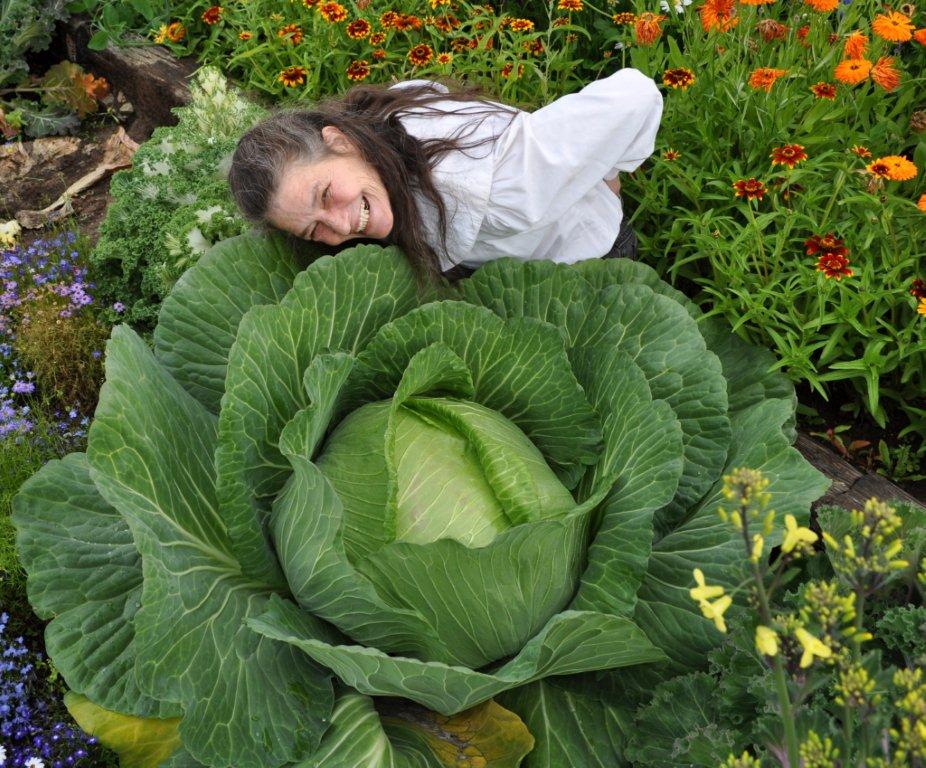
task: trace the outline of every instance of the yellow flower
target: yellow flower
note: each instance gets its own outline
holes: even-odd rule
[[[803,544],[810,545],[817,541],[817,534],[805,527],[798,526],[795,517],[789,514],[785,516],[786,534],[782,546],[782,550],[785,554],[799,547],[803,548]]]
[[[917,313],[921,315],[926,316],[926,297],[922,297],[919,301],[917,305]]]
[[[704,575],[701,570],[696,568],[693,572],[695,580],[698,586],[689,590],[691,598],[699,602],[703,602],[713,598],[722,596],[724,593],[724,588],[718,585],[710,586],[706,585]]]
[[[699,606],[702,613],[705,617],[712,620],[719,631],[724,633],[727,631],[724,619],[724,614],[733,602],[731,596],[724,596],[713,602],[704,601],[700,602]]]
[[[795,636],[803,648],[803,653],[800,660],[800,667],[804,668],[808,667],[813,663],[814,657],[825,659],[832,657],[832,650],[821,641],[802,628],[798,628],[795,632]]]
[[[750,556],[751,562],[758,563],[762,555],[764,546],[764,537],[760,534],[755,534],[753,537],[753,544]]]
[[[764,625],[760,625],[756,627],[755,636],[755,644],[758,651],[763,655],[773,657],[777,655],[778,651],[778,637],[774,630]]]

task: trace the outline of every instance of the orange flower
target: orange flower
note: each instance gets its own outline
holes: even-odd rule
[[[512,31],[524,33],[533,31],[535,26],[532,20],[521,18],[515,18],[510,21],[509,26]]]
[[[748,82],[751,87],[757,90],[762,89],[769,93],[776,80],[787,74],[787,70],[765,67],[760,67],[751,74]]]
[[[421,19],[414,15],[399,15],[393,26],[398,31],[402,31],[417,30],[421,28],[422,24]]]
[[[381,14],[379,21],[381,26],[386,29],[394,27],[400,16],[397,12],[391,10]]]
[[[445,34],[449,34],[457,27],[461,26],[461,22],[454,15],[447,15],[431,19],[428,21],[436,28]]]
[[[819,82],[809,87],[816,97],[822,99],[835,100],[837,92],[834,84],[823,82]]]
[[[895,181],[905,181],[915,178],[917,174],[917,169],[914,163],[902,156],[887,156],[877,159],[867,165],[866,168],[871,174],[879,178]]]
[[[834,233],[828,233],[822,236],[813,235],[804,243],[807,255],[814,255],[818,253],[840,256],[844,257],[848,255],[848,250],[845,246],[843,240],[836,237]]]
[[[920,44],[926,46],[926,28],[922,28],[924,29],[919,29],[914,32],[913,35],[914,40]]]
[[[785,165],[793,169],[797,163],[804,161],[808,157],[804,150],[804,146],[797,144],[787,144],[781,147],[774,148],[770,156],[772,159],[772,165]]]
[[[447,52],[443,52],[438,54],[436,58],[437,63],[443,65],[447,65],[451,64],[453,59],[453,55]]]
[[[870,75],[872,80],[880,87],[889,92],[896,90],[900,84],[900,74],[893,65],[894,59],[888,56],[882,56],[871,69]]]
[[[620,12],[613,15],[612,18],[613,23],[617,25],[628,25],[634,23],[636,17],[633,12]]]
[[[167,37],[171,42],[178,43],[183,40],[186,34],[186,30],[184,26],[181,22],[177,21],[168,25],[166,32]]]
[[[252,39],[253,35],[250,31],[243,31],[238,34],[238,38],[243,41],[246,41]]]
[[[348,13],[346,8],[337,2],[330,1],[318,6],[319,13],[323,16],[324,19],[330,23],[339,23],[343,21],[347,18]]]
[[[296,45],[302,41],[303,37],[303,32],[301,28],[298,24],[289,24],[278,30],[278,37],[283,38],[288,38],[288,40],[292,45]]]
[[[763,19],[756,24],[756,28],[765,42],[770,42],[786,38],[789,31],[789,27],[772,19]]]
[[[583,0],[558,0],[557,9],[561,11],[582,11],[584,7]]]
[[[805,4],[808,5],[817,11],[827,13],[835,10],[838,6],[840,0],[804,0]]]
[[[218,23],[221,17],[223,10],[222,6],[213,6],[204,11],[201,17],[204,22],[209,25],[214,25]]]
[[[766,192],[765,185],[760,181],[754,178],[737,180],[733,185],[735,197],[744,197],[748,200],[761,200]]]
[[[279,82],[283,83],[287,87],[295,87],[304,83],[307,75],[307,70],[301,66],[291,66],[281,71],[278,77]]]
[[[864,54],[869,41],[867,36],[858,31],[854,31],[848,37],[844,45],[844,58],[851,59],[859,59],[864,58]]]
[[[849,150],[858,156],[864,158],[871,157],[871,153],[866,146],[859,145],[855,145]]]
[[[662,155],[665,160],[670,161],[674,161],[680,158],[682,154],[678,151],[673,149],[667,149]]]
[[[386,33],[378,32],[374,33],[370,36],[369,43],[374,46],[382,45],[386,38]]]
[[[346,29],[346,32],[349,37],[356,40],[362,39],[366,37],[370,34],[372,28],[370,24],[367,20],[360,18],[349,23]]]
[[[421,43],[410,49],[407,55],[408,61],[414,66],[418,67],[427,65],[432,59],[434,55],[433,49],[427,44]]]
[[[501,69],[501,76],[505,78],[510,78],[514,70],[514,65],[511,63],[509,63],[504,65]],[[523,75],[524,65],[519,63],[517,73],[515,79],[519,78]]]
[[[353,60],[346,70],[348,79],[352,81],[359,82],[367,78],[371,71],[368,60]]]
[[[899,12],[892,11],[886,14],[878,14],[872,22],[872,31],[881,38],[890,42],[906,42],[912,38],[914,28],[909,17]]]
[[[840,282],[843,277],[850,277],[854,274],[849,266],[849,261],[846,256],[833,253],[822,253],[818,259],[816,270],[824,273],[827,279],[833,278]]]
[[[698,10],[703,30],[708,32],[714,29],[725,32],[738,25],[739,19],[736,15],[735,0],[707,0]]]
[[[385,50],[381,48],[372,51],[372,58],[379,60],[385,59],[387,54]]]
[[[798,40],[803,47],[809,47],[809,43],[806,42],[806,38],[808,37],[810,30],[810,25],[804,25],[799,27],[797,31],[796,36]]]
[[[926,213],[926,194],[922,194],[917,202],[917,206],[922,212]],[[924,297],[926,297],[926,293],[924,293]]]
[[[856,85],[867,79],[872,67],[872,63],[866,59],[846,59],[839,63],[834,70],[834,77],[839,81],[848,85]]]
[[[664,84],[675,89],[680,88],[686,91],[695,81],[695,76],[691,69],[682,67],[665,70],[662,80]]]
[[[556,28],[569,25],[571,22],[569,18],[565,16],[554,18],[552,22],[552,27]]]
[[[648,45],[658,40],[662,32],[661,27],[661,23],[666,17],[661,14],[656,14],[649,12],[644,12],[638,16],[634,26],[635,38],[638,44],[643,45]]]
[[[522,48],[530,54],[536,56],[541,56],[544,52],[545,49],[541,40],[538,39],[533,41],[523,43]]]
[[[744,5],[759,6],[774,3],[776,0],[739,0],[739,4]]]

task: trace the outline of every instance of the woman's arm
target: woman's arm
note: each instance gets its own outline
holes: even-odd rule
[[[619,195],[620,191],[620,181],[617,175],[612,179],[604,179],[606,184],[612,191],[615,195]]]

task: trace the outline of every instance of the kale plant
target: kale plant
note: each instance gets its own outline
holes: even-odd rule
[[[217,244],[181,278],[162,306],[153,351],[127,326],[116,327],[107,348],[106,375],[86,451],[50,463],[27,482],[14,503],[18,542],[35,611],[49,619],[48,650],[70,687],[79,718],[103,743],[127,751],[127,734],[154,744],[153,728],[164,736],[148,758],[151,765],[372,767],[620,765],[645,686],[702,667],[722,636],[688,597],[693,566],[728,588],[739,579],[739,540],[717,517],[725,473],[744,464],[765,472],[776,509],[803,524],[828,482],[793,449],[795,395],[767,352],[747,346],[639,263],[613,259],[572,266],[504,260],[489,264],[442,296],[421,286],[398,249],[361,245],[302,267],[281,239],[244,235]],[[770,547],[781,541],[783,529],[774,524],[765,537]]]

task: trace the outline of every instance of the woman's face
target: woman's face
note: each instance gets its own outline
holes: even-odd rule
[[[305,239],[336,245],[351,239],[386,239],[393,227],[393,217],[388,195],[377,171],[362,158],[354,146],[336,127],[326,126],[322,131],[322,136],[329,148],[338,154],[313,163],[293,163],[285,169],[268,211],[267,219],[273,226]]]

